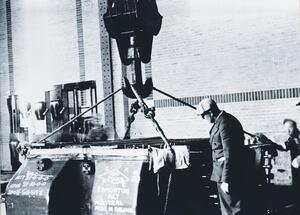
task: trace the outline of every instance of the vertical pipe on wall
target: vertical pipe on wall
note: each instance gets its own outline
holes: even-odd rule
[[[80,81],[85,81],[86,77],[85,64],[85,57],[84,42],[83,25],[82,6],[82,1],[80,0],[76,0],[76,17],[77,31],[78,51],[79,59],[79,63]],[[81,91],[80,100],[82,105],[86,105],[86,93],[85,91]]]
[[[100,41],[102,68],[103,91],[104,97],[108,95],[113,92],[113,77],[112,70],[113,72],[112,65],[111,42],[111,40],[108,34],[104,25],[104,23],[103,16],[106,11],[107,4],[106,0],[98,0],[99,19],[100,31]],[[115,116],[114,103],[114,99],[113,97],[111,98],[105,102],[104,107],[104,114],[105,122],[106,126],[111,127],[115,129]]]
[[[7,41],[8,53],[9,79],[9,90],[11,95],[15,94],[14,74],[13,55],[13,44],[12,31],[12,27],[11,8],[11,2],[12,1],[8,0],[6,2],[6,12],[7,30]]]

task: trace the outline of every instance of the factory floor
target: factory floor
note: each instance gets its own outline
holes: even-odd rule
[[[258,188],[258,192],[256,196],[255,207],[261,208],[263,212],[262,214],[283,215],[300,215],[300,211],[298,206],[299,202],[295,196],[297,193],[294,186],[280,186],[270,185],[269,189],[266,187],[262,187]]]

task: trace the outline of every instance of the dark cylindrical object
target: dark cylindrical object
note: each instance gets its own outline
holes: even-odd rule
[[[16,133],[20,132],[20,113],[18,101],[18,95],[9,95],[7,99],[7,104],[10,117],[10,132],[12,133]]]

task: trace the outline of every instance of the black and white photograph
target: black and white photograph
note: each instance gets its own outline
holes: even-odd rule
[[[51,0],[0,0],[0,163],[1,199],[0,215],[300,215],[300,0]]]

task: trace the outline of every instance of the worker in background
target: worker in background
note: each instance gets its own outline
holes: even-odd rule
[[[289,137],[288,136],[288,140],[282,145],[285,150],[290,150],[291,152],[292,166],[297,169],[299,168],[299,164],[300,158],[299,159],[300,151],[300,132],[295,121],[291,119],[284,119],[283,121],[283,125],[287,132]]]
[[[300,132],[295,121],[291,119],[284,119],[283,121],[283,125],[287,132],[289,137],[288,138],[286,142],[282,145],[282,148],[287,151],[289,150],[290,151],[292,163],[291,162],[292,167],[292,171],[293,187],[294,192],[292,193],[294,202],[294,207],[296,212],[299,213],[300,211],[300,200],[299,196],[300,190]]]
[[[291,159],[293,187],[293,192],[292,192],[294,204],[294,208],[296,212],[300,212],[300,200],[299,196],[300,190],[300,132],[295,121],[291,119],[284,119],[283,122],[283,126],[285,130],[286,130],[288,135],[288,139],[283,143],[279,144],[272,141],[265,136],[266,135],[260,134],[256,135],[257,140],[258,142],[270,144],[270,148],[268,148],[272,150],[276,149],[280,151],[290,151]]]

